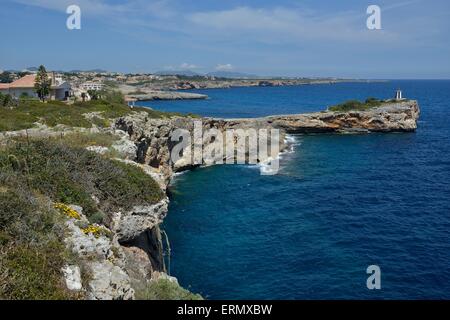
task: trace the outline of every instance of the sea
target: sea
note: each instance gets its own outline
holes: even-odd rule
[[[404,97],[417,100],[421,109],[417,132],[412,133],[330,134],[292,135],[293,150],[281,156],[278,175],[261,175],[258,166],[242,165],[222,165],[199,168],[177,176],[171,184],[169,213],[163,225],[170,241],[170,257],[165,258],[171,275],[177,277],[181,285],[209,299],[450,299],[450,80],[393,80],[384,82],[366,82],[274,87],[246,87],[223,89],[192,90],[209,96],[208,100],[150,101],[138,103],[158,110],[182,112],[222,118],[243,118],[317,111],[349,99],[392,98],[396,89],[401,89]],[[371,273],[366,270],[375,264],[379,269],[380,289],[369,289],[367,283]]]

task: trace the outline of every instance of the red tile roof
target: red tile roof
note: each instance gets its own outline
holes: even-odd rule
[[[9,88],[34,88],[35,83],[36,75],[27,75],[17,80],[10,84]]]
[[[9,83],[2,84],[4,83],[0,83],[0,89],[7,89],[11,86],[10,85]]]

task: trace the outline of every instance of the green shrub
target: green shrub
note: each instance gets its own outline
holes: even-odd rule
[[[360,101],[356,100],[350,100],[345,102],[328,108],[329,111],[341,112],[354,111],[362,111],[370,109],[376,107],[381,106],[384,101],[374,98],[371,97],[366,99],[364,103]]]
[[[187,290],[183,288],[178,284],[167,279],[159,279],[157,280],[153,280],[148,283],[145,288],[136,291],[136,298],[139,300],[203,300],[200,294],[194,294]]]
[[[63,141],[53,140],[42,141],[38,140],[27,142],[17,142],[0,154],[0,163],[26,178],[28,184],[33,189],[49,197],[56,202],[75,204],[83,207],[87,217],[100,211],[107,212],[113,212],[120,209],[130,209],[136,205],[147,205],[156,203],[163,198],[163,193],[156,182],[137,167],[106,158],[82,148],[67,146]],[[101,201],[99,205],[93,200],[92,195]]]
[[[61,275],[61,269],[64,265],[64,258],[63,254],[64,250],[61,243],[57,242],[53,242],[41,247],[35,246],[21,245],[11,246],[4,248],[0,251],[0,298],[12,300],[57,300],[75,298],[65,287],[64,281]]]
[[[15,171],[12,166],[5,165],[5,158],[2,153],[0,171],[0,295],[0,299],[60,299],[77,298],[68,293],[65,287],[61,269],[68,254],[63,243],[64,228],[62,224],[63,219],[53,208],[48,198],[35,193],[29,186],[26,177]]]
[[[119,91],[111,90],[101,91],[101,95],[104,100],[110,103],[120,104],[124,104],[125,102],[123,94]]]
[[[52,208],[45,204],[45,199],[41,199],[33,194],[33,191],[28,188],[26,179],[14,174],[8,174],[3,171],[0,175],[0,181],[3,186],[7,185],[7,187],[3,187],[3,191],[0,190],[0,231],[2,234],[2,242],[5,243],[11,240],[22,243],[45,243],[48,241],[53,241],[59,231],[56,226],[57,218]]]
[[[104,224],[105,222],[106,215],[102,212],[101,211],[97,211],[97,212],[89,216],[89,222],[93,224]]]
[[[14,102],[12,96],[9,94],[3,95],[5,94],[0,94],[0,107],[9,107],[13,106]]]

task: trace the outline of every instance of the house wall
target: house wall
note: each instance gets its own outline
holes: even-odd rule
[[[38,98],[37,94],[34,90],[34,88],[8,88],[4,89],[0,89],[1,94],[9,94],[14,97],[19,98],[20,98],[23,93],[27,93],[28,97],[33,97]],[[48,98],[52,100],[63,100],[66,96],[66,92],[70,93],[71,88],[68,84],[66,85],[62,85],[61,87],[55,88],[50,89],[49,97]]]
[[[34,90],[33,88],[11,88],[4,92],[2,90],[2,93],[9,94],[14,97],[20,98],[23,93],[25,93],[29,96],[27,97],[38,97],[38,96]]]
[[[59,89],[52,89],[51,92],[51,98],[53,99],[60,100],[64,100],[66,91],[69,92],[69,90],[64,89],[66,88],[63,88]]]

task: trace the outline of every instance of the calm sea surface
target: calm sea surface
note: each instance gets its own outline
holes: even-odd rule
[[[417,133],[408,133],[349,135],[295,135],[295,151],[282,156],[280,174],[273,176],[260,176],[258,167],[225,165],[197,169],[177,177],[173,184],[169,214],[163,226],[169,236],[172,252],[170,263],[171,274],[177,277],[182,285],[211,299],[390,299],[450,298],[450,81],[391,81],[382,83],[356,83],[287,87],[196,90],[210,96],[210,100],[141,102],[155,109],[197,113],[205,116],[228,117],[251,117],[322,110],[327,106],[349,99],[364,99],[369,96],[384,98],[392,97],[396,88],[401,88],[406,97],[418,100],[422,111]],[[366,268],[373,263],[381,268],[381,290],[368,290],[366,286]]]

